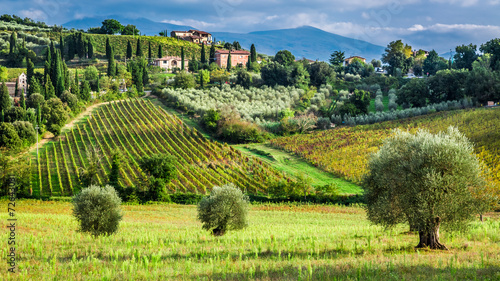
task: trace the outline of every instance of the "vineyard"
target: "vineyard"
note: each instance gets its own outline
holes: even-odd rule
[[[427,129],[433,133],[445,130],[450,126],[455,126],[474,143],[477,156],[488,166],[492,177],[496,182],[500,184],[500,109],[481,109],[477,110],[465,110],[437,113],[408,119],[384,122],[372,125],[349,127],[316,132],[311,134],[296,135],[271,140],[271,145],[289,152],[293,152],[306,159],[314,165],[327,171],[359,184],[366,170],[366,166],[369,155],[376,150],[391,133],[392,129],[399,128],[413,132],[420,128]]]
[[[86,151],[93,148],[101,151],[102,157],[98,178],[99,184],[107,184],[111,166],[111,154],[113,149],[119,148],[128,160],[120,171],[120,180],[122,185],[128,187],[139,187],[146,177],[145,172],[140,169],[138,162],[143,156],[158,153],[166,153],[176,156],[178,165],[178,176],[165,187],[171,192],[183,192],[206,193],[215,185],[221,185],[231,182],[248,192],[256,194],[265,192],[267,181],[283,179],[284,175],[260,161],[243,155],[229,146],[208,140],[195,130],[188,127],[178,118],[153,105],[150,101],[140,100],[130,100],[104,104],[94,110],[89,118],[61,135],[58,140],[47,143],[40,149],[39,158],[34,161],[38,165],[33,165],[33,196],[69,196],[74,194],[81,188],[79,181],[80,167],[87,167]]]

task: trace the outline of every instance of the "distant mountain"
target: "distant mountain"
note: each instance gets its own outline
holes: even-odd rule
[[[145,18],[139,18],[133,19],[115,15],[106,16],[88,17],[82,19],[74,20],[68,22],[62,25],[64,27],[70,29],[72,28],[85,30],[91,27],[98,27],[102,26],[102,22],[106,19],[116,19],[123,25],[131,24],[136,26],[140,30],[141,34],[153,36],[166,29],[169,35],[172,30],[185,30],[194,29],[194,27],[171,24],[167,23],[155,22]]]
[[[250,49],[251,43],[255,44],[257,52],[270,55],[274,55],[277,51],[287,49],[298,59],[305,58],[313,60],[328,61],[331,53],[337,50],[344,51],[346,57],[358,55],[364,57],[369,61],[372,59],[380,59],[384,51],[384,47],[372,44],[364,41],[346,37],[331,33],[309,26],[304,26],[296,28],[276,30],[260,31],[243,34],[222,32],[212,32],[212,34],[217,41],[224,41],[229,42],[238,41],[244,49]]]

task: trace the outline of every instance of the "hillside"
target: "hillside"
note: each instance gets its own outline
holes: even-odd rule
[[[93,111],[91,118],[84,120],[73,129],[64,133],[58,140],[47,143],[40,149],[39,160],[34,153],[32,176],[33,196],[67,196],[75,194],[79,189],[78,176],[81,172],[79,167],[87,167],[86,149],[96,148],[100,150],[103,156],[97,181],[101,184],[107,183],[111,165],[111,150],[117,148],[125,154],[127,163],[120,172],[122,185],[128,187],[139,186],[147,177],[139,167],[138,162],[143,156],[158,153],[168,153],[175,156],[178,162],[178,177],[166,186],[170,192],[185,192],[206,193],[215,185],[221,185],[230,182],[251,193],[257,194],[263,192],[267,189],[266,183],[272,179],[278,180],[284,178],[282,174],[261,161],[243,155],[229,146],[207,140],[194,129],[190,129],[179,119],[144,100],[118,102],[102,105]]]
[[[217,41],[221,40],[229,42],[239,41],[243,48],[250,49],[251,44],[255,44],[257,52],[270,55],[274,55],[277,51],[285,49],[290,51],[298,60],[303,57],[313,60],[328,61],[331,53],[337,50],[345,51],[346,57],[357,55],[365,57],[369,61],[372,59],[379,59],[384,52],[384,47],[375,45],[367,42],[338,35],[331,33],[309,26],[303,26],[298,28],[252,32],[245,34],[221,32],[214,32],[212,33]]]
[[[479,158],[484,161],[491,171],[492,178],[500,185],[500,109],[478,109],[443,112],[402,120],[384,122],[379,124],[341,128],[281,138],[270,140],[273,146],[300,155],[314,165],[332,173],[354,182],[359,183],[366,170],[367,159],[371,152],[375,152],[385,139],[390,135],[393,128],[407,129],[413,132],[420,128],[427,129],[433,133],[445,130],[450,126],[455,126],[474,143],[476,152]]]
[[[87,17],[80,19],[73,20],[63,24],[62,23],[63,27],[70,29],[73,28],[86,30],[91,27],[100,27],[105,19],[115,19],[122,23],[124,26],[129,24],[134,25],[139,29],[142,35],[147,35],[152,36],[157,35],[161,31],[167,30],[169,32],[175,30],[189,30],[194,28],[190,26],[178,25],[167,23],[155,22],[145,18],[127,18],[122,16],[114,15],[109,16],[105,16]]]

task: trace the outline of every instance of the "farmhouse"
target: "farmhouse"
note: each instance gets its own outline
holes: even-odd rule
[[[364,63],[366,63],[366,58],[365,58],[358,56],[352,56],[344,60],[345,66],[349,65],[354,59],[357,59],[363,62]]]
[[[196,30],[191,30],[187,31],[172,31],[171,33],[171,37],[175,37],[184,40],[195,43],[203,43],[205,44],[212,43],[212,36],[210,33],[202,31]]]
[[[11,97],[20,96],[20,93],[22,93],[23,88],[24,90],[25,95],[27,91],[27,86],[28,86],[27,82],[27,78],[26,74],[22,73],[23,74],[20,74],[17,80],[18,86],[18,93],[15,93],[15,88],[16,82],[7,82],[5,83],[8,89],[9,93],[9,94]]]
[[[229,52],[231,55],[231,66],[236,66],[240,65],[244,67],[246,67],[249,58],[250,52],[243,50],[231,50],[233,51],[225,50],[217,50],[215,53],[215,62],[218,66],[222,68],[226,68],[227,67],[227,63]]]
[[[168,71],[172,71],[172,69],[177,68],[181,68],[182,64],[182,60],[181,57],[173,56],[167,56],[162,58],[156,59],[154,60],[153,65],[158,66]],[[184,61],[185,70],[187,71],[188,69],[188,61],[186,58]]]

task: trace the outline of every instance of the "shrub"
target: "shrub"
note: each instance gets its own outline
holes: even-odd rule
[[[327,118],[321,117],[323,118],[319,118],[316,124],[317,128],[321,130],[325,130],[330,128],[331,126],[331,122],[329,118]]]
[[[122,218],[121,207],[121,200],[114,188],[108,185],[102,188],[99,186],[92,185],[84,189],[73,198],[73,214],[79,223],[79,231],[89,233],[95,237],[102,235],[110,235],[114,233],[118,230],[119,223]]]
[[[203,224],[202,228],[208,231],[211,231],[214,236],[222,236],[229,230],[237,230],[242,229],[248,225],[247,219],[248,207],[248,197],[242,193],[243,192],[232,184],[227,184],[221,187],[214,186],[210,195],[203,198],[198,205],[198,218]]]
[[[203,126],[208,130],[211,132],[215,132],[216,131],[218,126],[218,122],[221,118],[219,110],[211,109],[205,112],[201,121]]]
[[[31,108],[37,109],[39,105],[41,107],[43,104],[45,100],[44,96],[38,93],[35,93],[31,95],[30,96],[27,101],[27,105],[30,109]]]
[[[27,146],[36,142],[36,133],[31,123],[26,121],[14,121],[13,125],[19,137],[26,142]]]
[[[145,170],[153,177],[169,181],[175,178],[177,174],[176,162],[177,162],[175,157],[171,155],[167,154],[154,154],[150,156],[146,156],[141,159],[139,164],[141,169]]]
[[[11,149],[15,149],[20,147],[22,143],[22,142],[17,133],[12,123],[0,123],[0,147],[6,147]]]

